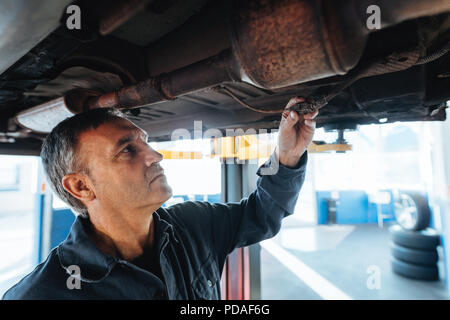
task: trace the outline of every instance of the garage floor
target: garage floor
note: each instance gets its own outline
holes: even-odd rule
[[[442,251],[439,247],[440,260],[439,265],[441,280],[432,282],[413,280],[396,275],[391,271],[390,262],[388,224],[381,228],[376,225],[346,225],[301,227],[288,220],[275,238],[262,242],[261,259],[262,266],[261,275],[262,299],[425,299],[448,299],[447,290],[445,284]],[[373,274],[371,270],[379,272],[379,289],[367,284]]]

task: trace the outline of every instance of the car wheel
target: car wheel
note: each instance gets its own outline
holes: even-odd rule
[[[395,197],[394,206],[394,213],[397,221],[404,229],[417,231],[422,230],[428,227],[430,222],[430,212],[427,200],[425,196],[419,193],[415,192],[401,192]]]
[[[437,265],[431,266],[424,266],[416,265],[400,261],[392,257],[391,264],[392,270],[397,274],[409,278],[421,280],[439,280],[439,274],[438,270]]]
[[[405,230],[398,225],[394,225],[389,228],[391,239],[394,243],[408,248],[417,249],[422,249],[426,250],[435,249],[439,244],[439,236],[435,230],[430,228],[420,231],[415,231]]]
[[[418,264],[418,265],[433,266],[437,263],[439,257],[436,249],[425,250],[413,249],[401,246],[391,242],[390,247],[392,256],[398,260],[404,262]]]

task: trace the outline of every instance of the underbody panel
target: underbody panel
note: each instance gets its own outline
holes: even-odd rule
[[[450,99],[450,4],[446,1],[370,1],[382,8],[380,29],[372,30],[366,26],[368,2],[360,0],[348,1],[289,0],[213,1],[200,0],[182,1],[123,0],[109,6],[107,1],[77,1],[61,6],[60,1],[45,0],[41,11],[34,13],[49,21],[47,28],[32,29],[41,19],[29,19],[22,33],[17,29],[25,23],[12,21],[0,24],[0,29],[14,35],[7,44],[0,42],[0,59],[3,63],[0,78],[0,153],[37,154],[46,132],[39,128],[40,118],[31,119],[38,127],[27,127],[27,121],[49,105],[65,109],[67,114],[100,107],[115,107],[123,110],[156,141],[170,140],[175,128],[193,130],[196,120],[203,130],[212,129],[277,129],[282,114],[268,111],[282,109],[292,96],[302,96],[316,101],[328,97],[317,118],[317,127],[350,128],[358,124],[403,121],[445,121],[446,101]],[[81,28],[70,30],[65,23],[72,15],[63,9],[69,4],[78,6],[81,13]],[[24,1],[6,1],[0,5],[3,16],[7,17],[26,5]],[[13,47],[22,42],[22,54],[5,50],[5,46]],[[34,30],[33,39],[26,35],[27,30]],[[58,121],[56,114],[54,118],[41,121]],[[252,111],[247,105],[264,112]]]

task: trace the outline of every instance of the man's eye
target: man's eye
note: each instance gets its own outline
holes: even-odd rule
[[[122,153],[135,153],[136,150],[135,149],[133,146],[130,145],[126,147],[122,150]]]

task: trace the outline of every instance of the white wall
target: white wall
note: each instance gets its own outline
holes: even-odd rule
[[[38,157],[18,156],[0,156],[0,167],[5,170],[15,170],[17,165],[19,168],[19,181],[17,190],[5,191],[0,191],[0,215],[15,213],[24,213],[31,212],[34,208],[36,188],[37,188],[37,167],[39,159]]]
[[[450,187],[450,114],[447,109],[447,121],[430,124],[431,146],[430,145],[431,157],[433,171],[429,179],[433,181],[430,200],[433,209],[433,213],[440,216],[440,231],[442,236],[445,258],[447,287],[450,297],[450,194],[449,196]]]

